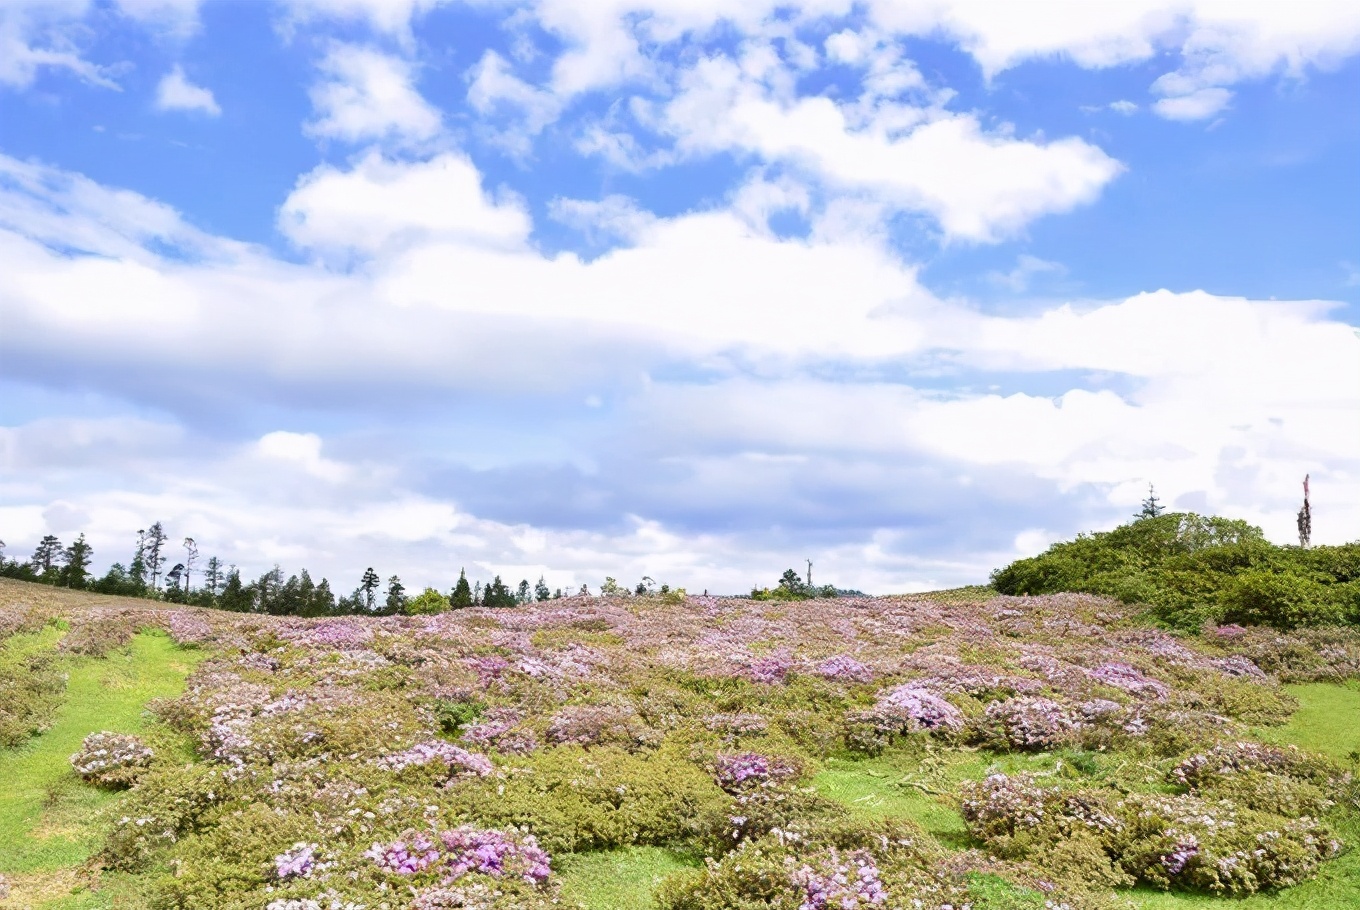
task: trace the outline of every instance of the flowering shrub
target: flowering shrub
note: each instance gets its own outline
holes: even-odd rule
[[[364,855],[369,858],[383,870],[392,874],[403,875],[412,875],[424,871],[439,861],[440,855],[435,843],[428,835],[420,832],[409,831],[402,834],[399,839],[387,844],[375,843]]]
[[[843,682],[864,683],[870,682],[874,676],[872,669],[854,658],[847,655],[837,655],[823,661],[817,665],[816,672],[824,678]]]
[[[451,881],[469,872],[488,875],[494,878],[509,876],[521,878],[527,883],[540,886],[546,883],[550,873],[550,857],[539,846],[533,836],[512,831],[482,830],[464,826],[441,833],[440,838],[446,852],[446,863]]]
[[[442,740],[436,740],[420,743],[404,751],[383,756],[374,760],[374,764],[387,770],[398,772],[412,766],[424,766],[433,762],[440,762],[456,775],[488,776],[494,772],[494,765],[484,756],[475,754]]]
[[[115,614],[84,617],[75,623],[58,644],[58,650],[65,653],[96,657],[103,657],[112,651],[126,646],[138,630],[139,618],[134,615]]]
[[[281,880],[297,877],[305,878],[310,876],[318,865],[315,854],[320,849],[316,843],[297,842],[287,851],[274,857],[275,875]]]
[[[945,733],[961,729],[964,719],[962,712],[943,698],[927,690],[909,684],[893,688],[879,698],[874,707],[866,711],[854,712],[847,717],[847,739],[850,746],[874,753],[885,747],[892,736],[923,731]]]
[[[1032,776],[993,774],[981,781],[967,781],[960,787],[960,812],[975,835],[983,840],[1012,835],[1021,830],[1038,828],[1047,818],[1046,806],[1053,793],[1036,785]]]
[[[1163,699],[1167,697],[1170,689],[1165,684],[1150,678],[1134,667],[1123,663],[1112,662],[1100,665],[1090,672],[1091,677],[1103,683],[1141,697]]]
[[[1020,696],[989,705],[986,710],[986,725],[983,730],[984,738],[993,745],[1018,749],[1047,748],[1070,741],[1081,723],[1069,709],[1054,700],[1042,697]]]
[[[17,649],[12,650],[0,647],[0,747],[15,747],[48,727],[59,703],[65,682],[56,661],[50,653],[29,654]]]
[[[547,741],[557,744],[595,745],[600,744],[612,744],[631,749],[654,743],[658,735],[643,723],[634,709],[628,706],[602,705],[582,705],[563,708],[552,717],[546,732]]]
[[[108,732],[92,733],[84,739],[81,751],[72,755],[70,761],[73,768],[82,779],[100,786],[115,789],[130,787],[142,776],[154,758],[154,752],[135,736]]]
[[[720,755],[716,762],[715,776],[719,786],[730,793],[767,783],[787,780],[797,776],[798,768],[790,763],[755,753],[742,753],[740,754]]]
[[[534,837],[512,830],[479,829],[467,825],[432,836],[409,830],[397,840],[387,844],[375,843],[365,855],[387,873],[408,876],[434,870],[442,875],[445,883],[452,883],[470,872],[495,878],[516,877],[529,884],[541,886],[546,883],[551,870],[549,857],[538,845]]]
[[[805,864],[792,875],[794,882],[802,892],[803,899],[798,910],[855,910],[866,907],[884,905],[889,897],[880,878],[880,872],[872,856],[865,850],[851,852],[843,858],[833,848],[818,868]]]

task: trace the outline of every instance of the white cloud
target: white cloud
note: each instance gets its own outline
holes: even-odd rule
[[[900,121],[854,130],[840,107],[827,97],[780,98],[759,81],[765,65],[745,57],[739,62],[720,57],[704,59],[684,77],[681,91],[661,112],[663,128],[677,138],[680,148],[696,152],[739,150],[805,167],[828,183],[844,190],[866,192],[894,207],[933,214],[949,237],[990,242],[1017,230],[1035,218],[1091,202],[1122,167],[1098,148],[1074,137],[1048,142],[984,132],[975,117],[919,109],[916,124],[904,130]]]
[[[512,74],[506,60],[494,51],[488,49],[469,73],[468,101],[476,110],[485,115],[492,114],[499,107],[506,104],[522,113],[522,134],[509,133],[512,147],[519,151],[526,151],[528,139],[557,118],[562,106],[560,99],[548,91],[532,86]]]
[[[402,59],[367,48],[348,44],[333,44],[318,65],[324,79],[313,87],[310,94],[317,115],[305,125],[310,135],[358,143],[374,140],[423,141],[437,136],[442,130],[442,115],[415,90],[411,65]]]
[[[1028,290],[1033,279],[1037,276],[1046,274],[1053,275],[1061,275],[1066,273],[1066,268],[1059,263],[1048,261],[1029,254],[1021,254],[1017,259],[1016,267],[1007,273],[993,272],[987,277],[994,283],[1016,293],[1022,293]]]
[[[374,253],[382,249],[444,240],[473,246],[516,247],[523,244],[532,228],[527,214],[518,202],[496,202],[483,189],[479,172],[467,157],[449,152],[417,164],[396,163],[371,150],[347,172],[323,165],[301,179],[280,210],[280,229],[297,245],[318,251],[336,253]]]
[[[1117,113],[1124,115],[1131,115],[1138,111],[1139,107],[1136,103],[1126,100],[1116,100],[1108,105],[1109,109]]]
[[[177,65],[158,84],[156,100],[156,107],[161,110],[197,111],[214,117],[222,114],[211,90],[192,84],[186,77],[181,66]]]
[[[798,183],[752,180],[742,206],[647,220],[620,198],[559,204],[561,215],[612,229],[629,243],[588,263],[570,254],[547,256],[527,244],[528,217],[514,205],[489,199],[472,164],[453,154],[402,165],[372,153],[346,170],[318,170],[290,198],[299,243],[372,255],[363,268],[343,273],[279,262],[261,250],[194,235],[165,206],[55,170],[9,161],[0,198],[1,360],[11,384],[85,384],[180,414],[216,410],[322,412],[351,429],[320,432],[304,425],[227,442],[174,429],[169,445],[138,448],[139,428],[89,428],[84,445],[68,445],[72,432],[11,427],[0,439],[8,471],[0,489],[2,526],[39,531],[55,502],[86,513],[103,553],[127,547],[130,530],[162,517],[258,572],[276,560],[338,575],[377,563],[415,583],[450,584],[462,560],[480,577],[541,567],[554,585],[635,573],[728,592],[756,582],[827,528],[826,577],[878,590],[975,580],[1008,556],[1016,534],[1050,521],[1030,514],[986,522],[998,541],[970,556],[916,557],[904,514],[944,517],[961,505],[991,513],[1016,502],[1018,482],[1052,514],[1054,496],[1089,502],[1105,495],[1122,516],[1154,480],[1165,499],[1201,494],[1208,508],[1260,521],[1278,539],[1287,539],[1298,474],[1328,489],[1330,519],[1317,538],[1339,541],[1360,516],[1360,431],[1356,382],[1317,382],[1316,376],[1355,376],[1360,340],[1320,304],[1280,304],[1166,291],[1026,317],[988,316],[927,294],[907,267],[872,238],[847,232],[781,241],[758,224],[760,211],[802,204]],[[553,481],[552,503],[600,502],[595,520],[529,522],[459,502],[498,479],[522,502],[526,484],[512,467],[579,463],[584,493]],[[991,374],[1064,376],[1081,370],[1120,374],[1118,387],[1075,381],[1058,394],[967,391]],[[467,400],[495,402],[495,433],[449,418],[457,436],[431,437],[446,408]],[[450,493],[429,478],[476,465],[476,482]],[[917,371],[959,376],[955,392],[912,386]],[[402,408],[426,416],[398,433],[370,426]],[[74,454],[54,463],[44,451],[104,452],[98,472]],[[78,237],[99,256],[69,255],[66,237]],[[162,255],[164,237],[193,255]],[[773,526],[803,521],[782,538]]]
[[[1196,90],[1190,94],[1169,96],[1158,100],[1151,106],[1156,114],[1167,119],[1185,121],[1201,120],[1214,116],[1228,106],[1233,94],[1226,89],[1210,87]]]
[[[256,453],[264,460],[295,466],[308,474],[330,482],[337,482],[345,479],[348,473],[346,466],[321,456],[322,440],[317,434],[274,431],[261,437],[255,445]]]
[[[105,88],[120,90],[104,68],[84,59],[84,51],[77,39],[80,34],[79,23],[90,7],[87,2],[63,4],[46,3],[41,0],[12,0],[0,5],[0,84],[21,90],[30,87],[41,69],[65,70],[85,82]]]

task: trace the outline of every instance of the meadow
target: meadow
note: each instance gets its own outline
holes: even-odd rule
[[[0,578],[0,815],[0,906],[44,908],[233,908],[307,910],[572,907],[695,910],[913,908],[990,910],[1231,907],[1243,910],[1360,907],[1360,684],[1360,633],[1341,627],[1281,630],[1224,624],[1173,632],[1124,602],[1091,593],[1001,597],[985,587],[927,595],[781,601],[666,595],[579,596],[508,608],[472,608],[419,616],[298,618],[243,614],[86,594]]]

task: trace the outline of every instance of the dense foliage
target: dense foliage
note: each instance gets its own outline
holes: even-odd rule
[[[0,609],[7,654],[47,647],[50,660],[112,660],[136,630],[153,626],[204,655],[182,695],[152,704],[157,723],[144,736],[94,730],[66,769],[74,787],[126,788],[106,817],[96,863],[139,890],[130,905],[160,908],[415,910],[462,907],[513,910],[574,906],[561,889],[562,869],[585,852],[665,847],[704,861],[662,883],[654,897],[663,910],[839,910],[896,906],[1105,910],[1119,905],[1112,890],[1132,884],[1237,896],[1306,880],[1342,848],[1336,831],[1358,808],[1351,770],[1308,753],[1252,741],[1252,729],[1285,721],[1295,706],[1278,679],[1360,676],[1360,631],[1286,633],[1226,625],[1189,639],[1144,626],[1115,600],[1083,595],[761,601],[628,593],[605,597],[576,596],[510,610],[483,608],[381,617],[282,618],[158,604],[69,610],[59,625]],[[960,812],[970,840],[946,843],[907,816],[872,817],[818,787],[819,769],[831,763],[899,762],[902,787],[933,795],[935,812]]]
[[[1160,619],[1179,628],[1194,629],[1207,622],[1273,626],[1278,629],[1360,623],[1360,543],[1305,548],[1275,545],[1264,539],[1261,530],[1242,521],[1184,513],[1170,513],[1141,518],[1109,532],[1079,535],[1075,540],[1055,544],[1039,556],[1019,560],[993,573],[992,583],[1000,593],[1014,595],[1081,592],[1113,596],[1126,603],[1149,604]]]

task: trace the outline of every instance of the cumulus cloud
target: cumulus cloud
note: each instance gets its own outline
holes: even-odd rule
[[[358,143],[374,140],[421,141],[435,137],[442,129],[442,115],[422,97],[414,87],[414,73],[408,61],[365,47],[338,43],[331,46],[317,66],[323,78],[310,90],[316,116],[305,125],[310,135]]]
[[[925,292],[910,268],[872,239],[850,234],[783,240],[732,207],[647,219],[622,197],[557,203],[560,218],[611,230],[624,244],[592,260],[535,250],[523,210],[487,196],[474,165],[455,154],[402,164],[372,153],[345,170],[326,168],[302,183],[290,202],[300,243],[364,253],[364,267],[342,271],[279,262],[265,251],[194,234],[164,205],[35,164],[6,163],[23,188],[0,195],[4,376],[11,384],[84,388],[177,415],[162,438],[131,424],[58,427],[23,422],[0,435],[7,472],[0,518],[12,536],[41,532],[68,507],[85,513],[97,546],[115,553],[131,530],[160,517],[258,571],[278,560],[338,576],[377,563],[415,583],[449,584],[464,561],[479,577],[547,575],[554,586],[643,573],[696,587],[738,591],[810,546],[827,577],[876,591],[971,582],[1039,537],[1026,528],[1066,534],[1125,512],[1153,479],[1168,500],[1183,496],[1259,522],[1286,540],[1297,476],[1310,471],[1335,511],[1317,539],[1337,539],[1360,506],[1360,427],[1344,418],[1360,406],[1353,383],[1316,384],[1310,376],[1354,373],[1360,340],[1325,307],[1164,292],[1022,316],[989,316]],[[286,429],[229,430],[265,404],[295,414]],[[748,190],[797,206],[798,185],[755,181]],[[1066,377],[1060,394],[1028,392],[1019,375]],[[1094,372],[1124,376],[1119,388],[1071,377]],[[102,483],[77,453],[103,452]],[[188,429],[211,407],[214,433]],[[71,253],[66,237],[84,237],[92,255]],[[1071,526],[1053,527],[1054,503],[1061,501]],[[452,206],[412,204],[429,195],[459,202]],[[1012,390],[987,390],[997,376],[1011,376]],[[190,254],[163,252],[167,236]],[[953,376],[949,392],[929,378]]]
[[[280,209],[280,228],[296,245],[323,252],[370,253],[396,245],[407,246],[441,239],[475,246],[516,247],[525,242],[532,226],[522,205],[513,200],[497,202],[484,191],[479,172],[467,157],[449,152],[419,163],[397,163],[372,150],[347,171],[324,165],[302,178]]]
[[[182,111],[199,112],[212,116],[220,116],[221,110],[213,94],[209,89],[192,84],[187,78],[181,66],[177,65],[161,79],[158,85],[156,97],[156,108],[165,111]]]
[[[1092,200],[1123,167],[1097,147],[1075,138],[1047,142],[985,132],[974,116],[919,110],[916,123],[905,129],[897,122],[855,130],[838,104],[825,97],[780,98],[761,81],[766,62],[713,57],[700,62],[684,79],[681,92],[662,109],[661,127],[676,137],[681,148],[698,152],[733,150],[755,153],[765,160],[785,161],[804,167],[836,187],[869,193],[897,208],[933,214],[949,237],[988,242],[1014,231],[1043,214],[1064,211]]]

